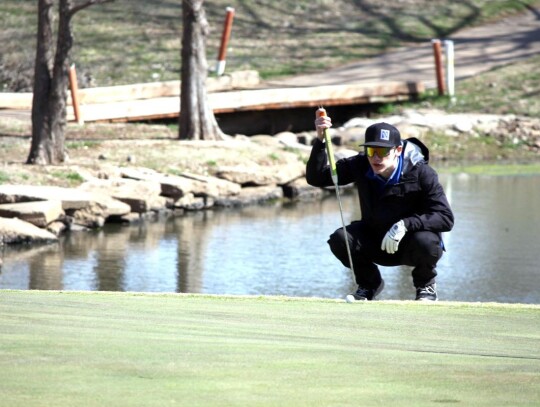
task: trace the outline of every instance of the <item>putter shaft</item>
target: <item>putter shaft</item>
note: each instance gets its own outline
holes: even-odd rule
[[[324,129],[324,135],[327,153],[330,166],[331,175],[335,188],[337,199],[339,204],[340,214],[344,236],[350,267],[353,277],[355,276],[354,269],[348,236],[343,215],[343,211],[339,187],[338,180],[337,169],[335,159],[333,152],[331,138],[328,129]],[[326,111],[322,106],[317,110],[319,117],[326,116]]]

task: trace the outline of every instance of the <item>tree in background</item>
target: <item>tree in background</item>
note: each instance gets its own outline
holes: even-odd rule
[[[54,39],[52,23],[54,0],[38,0],[38,23],[36,57],[35,61],[32,110],[32,141],[29,155],[27,159],[27,164],[57,164],[65,161],[66,155],[64,145],[65,135],[69,58],[73,42],[71,23],[73,16],[78,12],[93,5],[111,2],[115,0],[87,0],[80,2],[69,0],[59,0],[58,11],[59,17],[56,44],[56,51],[54,52]]]
[[[204,0],[182,0],[182,6],[183,26],[181,60],[182,64],[181,73],[181,96],[180,100],[181,108],[179,120],[179,138],[193,140],[220,140],[226,137],[219,127],[208,101],[206,87],[207,72],[208,70],[205,44],[208,31],[208,24],[203,6]]]

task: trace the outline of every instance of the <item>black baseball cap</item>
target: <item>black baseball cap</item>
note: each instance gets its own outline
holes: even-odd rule
[[[368,127],[365,132],[365,142],[359,146],[376,147],[395,147],[401,145],[401,138],[399,130],[393,126],[387,123],[382,122],[380,123],[376,123]]]

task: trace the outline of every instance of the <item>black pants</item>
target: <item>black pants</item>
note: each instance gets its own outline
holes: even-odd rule
[[[377,288],[381,281],[381,275],[377,265],[388,266],[406,265],[415,267],[412,271],[413,283],[415,287],[422,287],[435,282],[436,273],[436,265],[443,252],[440,235],[436,233],[427,231],[407,232],[400,243],[396,253],[390,254],[380,249],[384,235],[374,231],[361,221],[356,221],[346,227],[357,284],[365,288]],[[339,228],[330,236],[328,243],[332,252],[342,263],[346,267],[350,268],[349,260],[344,237],[343,228]]]

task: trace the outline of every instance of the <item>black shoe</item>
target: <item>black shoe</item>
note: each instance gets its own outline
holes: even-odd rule
[[[377,295],[383,290],[384,286],[384,280],[381,279],[381,283],[376,289],[372,288],[364,288],[359,286],[356,292],[350,294],[346,296],[346,301],[350,303],[357,301],[369,301],[374,300]]]
[[[436,288],[436,284],[434,283],[423,287],[417,287],[416,290],[416,300],[419,301],[437,301],[438,299]]]

